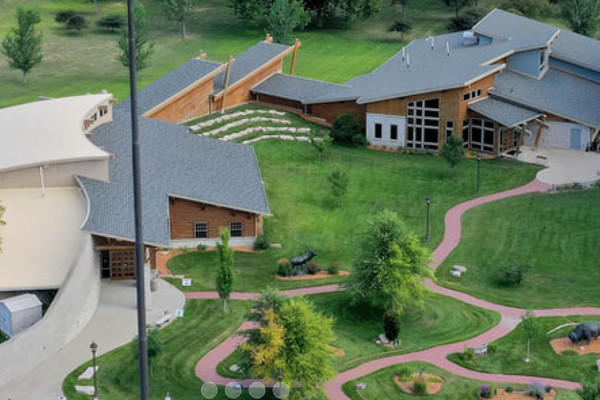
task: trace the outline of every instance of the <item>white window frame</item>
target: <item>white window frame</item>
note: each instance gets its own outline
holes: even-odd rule
[[[244,223],[241,221],[234,221],[230,222],[230,229],[231,237],[243,237],[244,231]],[[238,228],[234,228],[234,224],[239,224],[240,227]],[[238,231],[240,232],[239,235],[233,233]]]
[[[441,107],[441,98],[432,98],[430,99],[424,99],[411,102],[407,105],[406,143],[406,147],[414,149],[424,150],[428,149],[433,150],[439,149],[439,142]],[[437,130],[437,142],[425,142],[425,129]],[[425,107],[426,101],[437,100],[438,102],[438,108]],[[426,115],[427,111],[437,112],[437,117],[428,116]],[[417,130],[420,130],[420,140],[417,140]],[[435,125],[428,125],[427,122],[435,122]],[[412,139],[410,139],[410,134],[412,131]]]
[[[209,237],[208,230],[208,222],[195,222],[194,225],[194,238],[197,239],[204,239]],[[197,235],[201,232],[205,232],[205,236],[201,236]],[[201,225],[205,225],[205,229],[199,229],[199,225],[200,227]]]
[[[495,140],[496,124],[492,121],[485,119],[476,118],[472,118],[470,122],[471,132],[471,142],[470,147],[474,150],[492,153],[494,152],[494,144]],[[481,130],[481,141],[475,141],[473,137],[473,128]],[[486,132],[487,134],[492,133],[492,144],[485,143]],[[494,127],[487,127],[486,122],[492,123]]]

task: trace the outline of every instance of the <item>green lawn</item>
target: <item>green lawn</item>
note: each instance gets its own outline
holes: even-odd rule
[[[442,390],[439,394],[432,396],[424,396],[424,398],[433,398],[441,400],[476,400],[480,399],[478,394],[482,385],[486,383],[457,376],[436,367],[430,364],[422,363],[407,363],[383,369],[367,376],[347,383],[344,386],[345,393],[355,400],[407,400],[416,398],[415,396],[404,393],[397,385],[394,381],[394,378],[399,375],[411,374],[420,371],[423,367],[426,373],[431,373],[441,376],[444,380],[444,385]],[[564,391],[560,391],[557,400],[573,400],[577,399],[576,395],[572,392]],[[367,383],[367,388],[359,393],[356,389],[355,385],[362,382]],[[504,388],[508,385],[503,385],[487,383],[492,389]],[[515,389],[520,390],[525,388],[518,385],[509,385]]]
[[[459,247],[437,273],[438,280],[448,287],[467,292],[490,301],[528,308],[542,308],[589,305],[600,305],[600,287],[590,282],[598,282],[600,275],[598,264],[598,235],[600,231],[600,189],[590,191],[545,195],[532,195],[504,200],[479,207],[469,212],[463,219],[463,239]],[[496,282],[497,267],[505,260],[512,260],[526,266],[525,280],[521,287],[503,287]],[[468,266],[468,272],[459,280],[449,276],[448,269],[455,264]]]
[[[118,53],[115,43],[118,33],[110,33],[99,30],[94,23],[101,17],[113,13],[125,13],[125,3],[121,0],[99,0],[100,14],[95,16],[92,1],[70,0],[28,0],[27,5],[40,11],[43,20],[39,26],[44,34],[44,63],[32,71],[28,85],[23,85],[20,72],[8,69],[4,57],[0,57],[0,107],[32,101],[41,95],[54,97],[83,94],[107,89],[121,99],[128,96],[127,70],[114,59]],[[310,30],[296,33],[304,41],[296,69],[297,75],[337,82],[344,82],[375,69],[412,40],[446,32],[449,19],[454,11],[438,0],[420,0],[409,4],[409,18],[414,30],[401,41],[399,34],[387,31],[389,26],[400,16],[400,8],[390,6],[391,0],[386,0],[383,12],[365,21],[357,21],[349,28]],[[201,49],[207,52],[211,60],[223,62],[231,55],[239,54],[260,40],[264,40],[264,30],[251,28],[236,19],[223,0],[203,0],[195,12],[188,26],[189,39],[181,39],[178,27],[166,19],[159,0],[141,0],[147,7],[152,36],[155,40],[156,53],[150,66],[139,74],[139,84],[142,88],[195,56]],[[85,13],[91,27],[78,35],[66,33],[63,27],[54,22],[56,11],[72,9]],[[14,25],[14,13],[20,0],[2,0],[0,4],[0,38]],[[548,22],[561,24],[561,20],[546,19]]]
[[[320,163],[310,144],[273,141],[267,141],[255,145],[273,216],[265,219],[265,229],[272,242],[283,244],[283,250],[273,250],[260,254],[237,254],[236,266],[238,277],[234,289],[240,291],[257,291],[270,286],[282,289],[328,283],[324,280],[283,282],[275,278],[276,260],[281,257],[292,257],[304,252],[307,247],[315,247],[320,254],[314,259],[325,267],[334,261],[339,261],[341,269],[351,270],[358,234],[372,215],[380,210],[389,209],[398,212],[410,230],[420,236],[425,234],[426,207],[425,200],[428,196],[434,200],[431,209],[431,240],[427,245],[432,249],[441,241],[444,229],[443,221],[445,213],[453,206],[474,197],[476,177],[476,160],[467,160],[457,168],[457,174],[453,175],[444,159],[430,155],[405,155],[337,145],[333,145]],[[488,194],[519,186],[533,179],[539,168],[513,161],[497,159],[482,161],[482,194]],[[188,253],[172,259],[168,265],[175,274],[183,274],[194,279],[195,285],[185,290],[214,290],[216,257],[213,253]],[[337,207],[326,177],[337,166],[348,173],[350,184],[341,209]]]
[[[427,300],[424,309],[410,308],[402,319],[400,337],[402,344],[400,349],[394,349],[375,344],[374,341],[382,332],[383,311],[362,305],[352,305],[349,291],[327,294],[310,296],[309,299],[315,304],[316,309],[335,319],[334,329],[337,339],[333,344],[344,351],[346,355],[336,360],[335,367],[340,371],[346,370],[373,359],[398,354],[410,353],[439,345],[468,339],[489,330],[500,321],[500,315],[494,312],[474,307],[456,300],[433,294]],[[226,376],[240,377],[228,371],[229,366],[242,363],[241,351],[239,350],[221,364],[219,371]]]
[[[545,334],[552,329],[569,322],[597,321],[600,317],[594,316],[576,317],[565,317],[539,318],[537,320],[540,327],[540,332],[533,340],[531,344],[530,363],[523,362],[526,355],[526,338],[521,325],[512,333],[496,342],[498,349],[496,353],[478,359],[473,363],[463,363],[455,353],[448,358],[453,361],[466,367],[480,371],[507,374],[519,374],[577,381],[593,378],[599,374],[596,364],[599,355],[571,356],[562,356],[555,353],[549,343],[551,339],[567,336],[574,327],[567,327],[550,335]]]
[[[222,302],[218,300],[193,300],[187,302],[185,316],[159,332],[159,336],[164,344],[162,353],[152,365],[151,390],[151,399],[162,400],[168,391],[173,399],[200,400],[204,399],[200,392],[202,382],[195,376],[195,366],[201,357],[234,332],[245,319],[251,304],[246,302],[231,302],[228,313],[222,312]],[[139,398],[137,362],[134,358],[135,345],[129,344],[98,358],[100,369],[98,374],[99,394],[102,399],[111,400],[128,400]],[[91,382],[77,381],[77,377],[92,363],[86,363],[71,373],[63,383],[64,394],[71,400],[89,400],[89,396],[76,394],[73,386],[77,384],[91,384]],[[216,399],[227,400],[222,387]],[[240,399],[251,399],[246,391]],[[265,399],[273,399],[270,395]]]

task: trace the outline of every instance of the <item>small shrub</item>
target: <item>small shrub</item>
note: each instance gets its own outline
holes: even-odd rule
[[[405,378],[410,377],[411,373],[410,369],[409,369],[406,367],[402,367],[398,369],[396,373],[399,378]]]
[[[395,341],[398,337],[400,330],[400,317],[398,313],[392,310],[385,312],[383,322],[384,333],[387,339],[391,341]]]
[[[363,146],[367,145],[367,141],[365,135],[362,133],[355,135],[352,138],[352,143],[358,146]]]
[[[490,387],[489,386],[484,384],[485,385],[481,385],[480,392],[480,396],[483,398],[491,398],[493,393]]]
[[[524,269],[519,265],[507,265],[499,268],[496,278],[497,282],[502,285],[508,287],[520,286],[522,284],[524,276]]]
[[[547,393],[551,393],[553,389],[553,387],[549,385],[546,385],[545,388],[545,392]]]
[[[469,363],[473,361],[475,356],[475,354],[474,349],[470,348],[468,348],[462,353],[459,356],[462,361]]]
[[[77,14],[70,18],[66,23],[66,29],[69,30],[73,30],[78,32],[88,27],[88,23],[86,19],[83,15]]]
[[[428,394],[427,385],[427,384],[424,378],[420,375],[414,380],[413,389],[413,394],[421,396],[424,395]]]
[[[327,270],[328,274],[333,275],[335,275],[339,274],[339,263],[334,261],[335,262],[331,262]]]
[[[321,270],[320,264],[319,264],[316,262],[310,262],[307,267],[308,274],[315,275]]]
[[[260,234],[256,239],[254,243],[254,250],[264,250],[268,249],[270,245],[270,241],[267,235],[265,234]]]
[[[196,246],[196,247],[199,252],[205,252],[207,250],[207,246],[204,244],[201,243]]]
[[[537,383],[532,385],[527,389],[527,394],[530,396],[535,398],[539,400],[543,400],[545,397],[545,390],[543,386]]]
[[[286,258],[283,258],[278,260],[277,265],[277,275],[281,276],[286,277],[290,276],[292,272],[292,266],[290,261]]]
[[[572,184],[572,189],[575,190],[581,190],[585,189],[585,186],[582,184],[578,182],[576,182]]]
[[[73,16],[78,15],[74,10],[61,10],[56,13],[55,17],[55,21],[58,23],[62,24],[66,24]]]
[[[487,345],[487,348],[488,354],[493,354],[497,353],[498,349],[498,345],[495,343],[491,343]]]
[[[111,30],[113,33],[115,29],[120,29],[125,26],[127,22],[125,16],[118,14],[112,14],[106,16],[102,18],[97,22],[98,26]]]
[[[364,140],[364,136],[363,127],[354,114],[344,114],[336,118],[331,129],[331,136],[336,142],[351,143],[355,143],[355,140],[358,140],[358,136],[362,136]]]
[[[507,386],[505,389],[506,392],[509,393],[513,393],[514,391],[514,390],[511,386]]]

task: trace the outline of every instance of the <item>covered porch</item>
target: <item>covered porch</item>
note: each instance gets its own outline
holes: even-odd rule
[[[95,239],[95,245],[94,249],[99,253],[99,261],[100,275],[102,279],[119,280],[136,280],[135,253],[135,243],[127,241],[104,237],[97,236]],[[157,247],[145,245],[144,250],[146,267],[150,269],[152,276],[154,276],[157,268],[157,253],[159,249]]]

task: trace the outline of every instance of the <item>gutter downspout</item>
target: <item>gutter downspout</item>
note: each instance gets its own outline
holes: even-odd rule
[[[43,166],[41,165],[39,166],[40,176],[41,188],[42,192],[42,196],[45,196],[46,193],[45,188],[45,183],[43,170]]]

